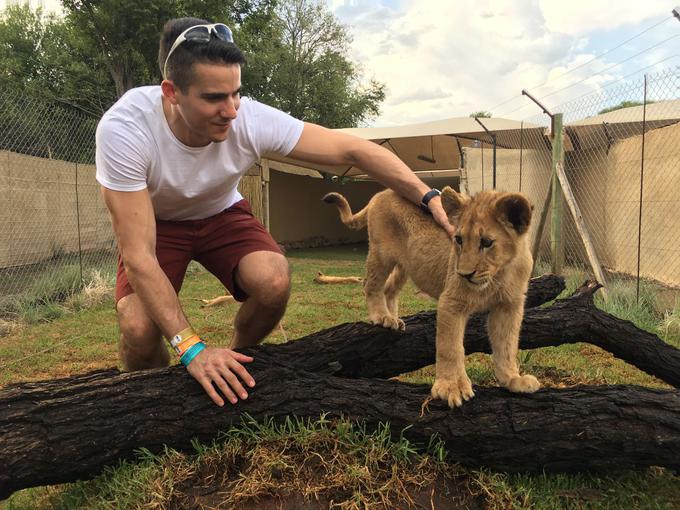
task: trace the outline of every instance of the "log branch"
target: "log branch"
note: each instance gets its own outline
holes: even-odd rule
[[[353,378],[389,378],[430,365],[435,363],[436,317],[434,310],[405,317],[406,331],[400,332],[364,323],[348,323],[315,333],[290,343],[276,346],[264,345],[250,353],[276,363],[282,363],[299,369]],[[680,387],[680,351],[652,334],[597,308],[593,301],[593,295],[599,287],[598,283],[587,282],[571,296],[555,302],[549,308],[526,308],[520,336],[520,349],[531,349],[584,342],[600,347],[618,358],[675,387]],[[491,353],[486,327],[486,315],[473,315],[467,325],[465,336],[465,352],[469,354],[477,352]]]
[[[477,396],[461,408],[451,410],[441,401],[432,401],[423,416],[420,409],[429,392],[429,387],[375,379],[352,379],[348,377],[387,377],[434,363],[435,322],[433,311],[408,317],[406,334],[364,324],[346,324],[282,345],[265,345],[251,350],[257,359],[248,369],[258,382],[248,401],[218,409],[183,367],[122,374],[112,371],[13,386],[0,390],[0,498],[26,487],[90,478],[121,459],[131,458],[140,447],[159,452],[164,445],[191,452],[191,438],[210,441],[233,425],[238,425],[244,411],[259,420],[270,415],[280,420],[289,415],[316,418],[323,413],[363,420],[372,427],[389,420],[395,435],[406,429],[403,435],[418,443],[426,443],[434,433],[444,442],[454,462],[506,471],[563,471],[620,469],[658,465],[676,469],[680,468],[680,393],[627,386],[578,387],[566,389],[545,389],[531,395],[517,395],[498,388],[475,388]],[[586,341],[599,346],[676,386],[680,375],[678,352],[654,336],[597,309],[592,302],[597,284],[585,285],[574,295],[543,309],[530,307],[554,297],[562,288],[537,296],[537,282],[531,282],[522,334],[522,349]],[[466,352],[489,351],[483,315],[471,319],[466,335]]]
[[[316,418],[323,413],[364,421],[371,427],[388,421],[395,437],[402,433],[416,443],[425,444],[434,433],[444,442],[452,461],[468,466],[482,466],[506,472],[608,470],[657,465],[680,469],[680,394],[676,392],[624,386],[581,387],[543,390],[531,395],[517,395],[498,388],[476,388],[476,397],[461,408],[450,409],[441,401],[431,401],[421,417],[421,407],[430,390],[427,386],[380,380],[354,380],[271,366],[257,359],[249,368],[258,382],[247,401],[221,408],[214,405],[201,388],[182,367],[121,374],[102,372],[65,379],[23,384],[0,392],[0,499],[22,488],[91,478],[120,459],[131,458],[139,447],[160,452],[164,445],[190,452],[192,437],[208,443],[233,425],[238,425],[244,412],[255,418],[295,416]]]

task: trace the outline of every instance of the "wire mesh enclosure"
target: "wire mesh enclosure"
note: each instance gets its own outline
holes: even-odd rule
[[[594,257],[586,252],[584,234],[577,229],[572,207],[562,195],[558,201],[561,211],[561,221],[554,225],[550,183],[555,161],[549,116],[542,114],[526,120],[527,128],[519,129],[507,147],[497,147],[496,180],[498,189],[526,193],[535,205],[532,236],[538,235],[541,217],[545,219],[536,263],[548,270],[554,267],[554,256],[561,257],[563,265],[593,276],[593,258],[602,266],[604,273],[622,278],[642,278],[674,288],[680,288],[680,219],[676,212],[680,206],[680,101],[680,68],[676,67],[657,73],[607,87],[554,108],[552,113],[563,113],[563,144],[562,163],[568,184],[585,227],[585,233],[594,248]],[[494,173],[491,140],[480,140],[479,147],[466,149],[463,185],[472,193],[491,188]],[[557,234],[562,237],[557,255],[552,241]]]
[[[607,86],[552,109],[562,117],[561,151],[556,151],[556,133],[551,132],[551,117],[540,113],[521,122],[520,128],[498,134],[494,152],[493,136],[485,135],[462,149],[461,189],[470,193],[492,188],[525,193],[535,205],[531,236],[535,240],[537,265],[543,270],[574,271],[595,277],[594,265],[600,265],[604,275],[654,282],[672,290],[680,287],[680,199],[677,192],[680,183],[680,68],[674,67],[659,73]],[[82,285],[93,268],[114,274],[117,252],[107,210],[101,200],[94,167],[94,135],[98,119],[61,104],[28,95],[0,93],[0,181],[5,199],[0,226],[0,298],[4,301],[23,294],[50,294],[43,281],[59,274],[71,279],[74,286]],[[261,216],[263,203],[261,175],[250,175],[243,179],[241,190]],[[552,179],[558,159],[563,169],[569,193],[553,190]]]

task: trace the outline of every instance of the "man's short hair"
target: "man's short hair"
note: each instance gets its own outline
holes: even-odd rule
[[[208,43],[184,41],[174,50],[167,64],[167,74],[164,78],[171,79],[178,88],[185,93],[193,79],[193,65],[197,63],[223,63],[229,65],[233,64],[246,65],[246,59],[241,50],[233,43],[223,41],[213,35]],[[185,30],[195,25],[210,24],[211,22],[198,18],[186,17],[169,20],[164,26],[160,39],[158,58],[158,62],[161,73],[163,76],[166,57],[171,47],[179,35]]]

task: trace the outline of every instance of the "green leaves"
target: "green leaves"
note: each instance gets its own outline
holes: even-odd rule
[[[348,58],[351,41],[349,30],[334,17],[324,3],[313,0],[149,0],[62,0],[65,16],[44,15],[27,7],[11,7],[0,13],[0,89],[20,95],[28,91],[98,118],[125,91],[133,87],[159,83],[161,79],[157,58],[159,37],[164,23],[171,18],[190,16],[228,23],[232,26],[237,44],[244,50],[249,62],[242,74],[244,94],[288,112],[299,118],[331,127],[350,127],[359,125],[376,116],[385,97],[384,85],[374,81],[363,82],[361,69]]]

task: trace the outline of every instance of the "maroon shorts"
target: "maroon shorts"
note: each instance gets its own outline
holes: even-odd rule
[[[248,296],[235,282],[235,271],[241,259],[248,254],[257,251],[269,251],[282,253],[280,247],[253,214],[247,200],[243,199],[217,215],[198,220],[174,221],[156,220],[156,255],[159,263],[177,293],[180,291],[189,262],[194,259],[216,276],[238,301],[244,301]],[[116,302],[134,292],[128,281],[121,257],[119,257],[115,296]]]

